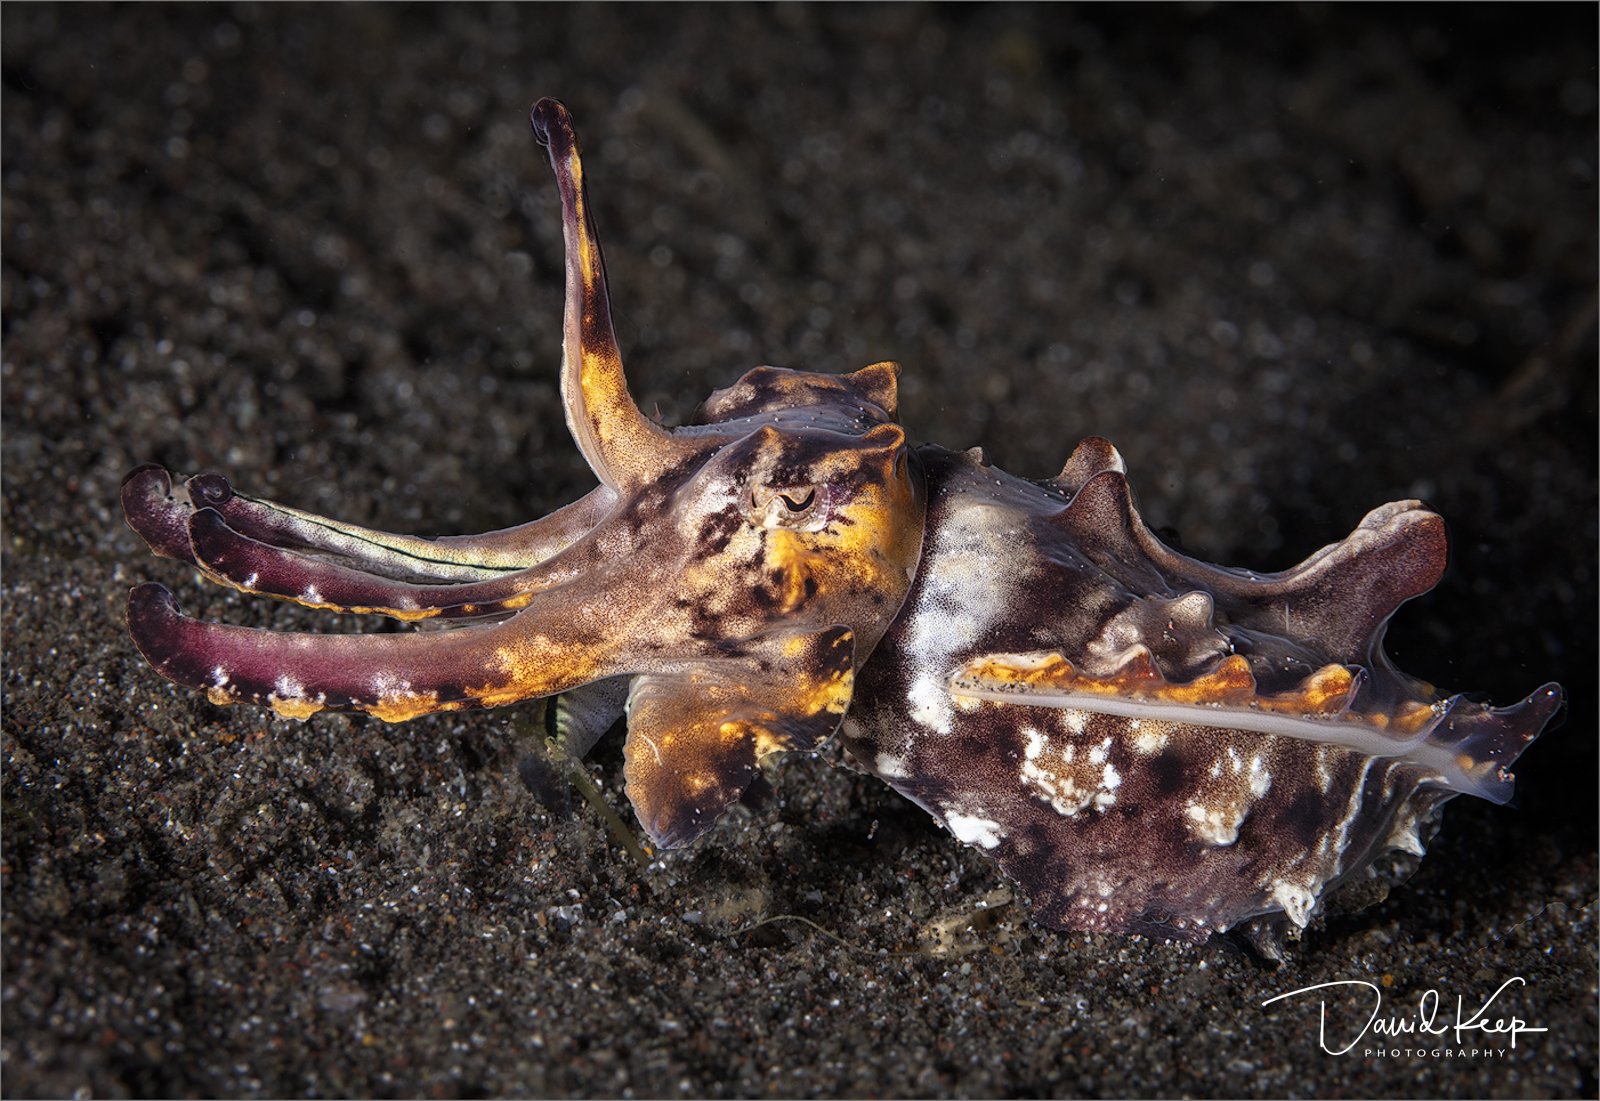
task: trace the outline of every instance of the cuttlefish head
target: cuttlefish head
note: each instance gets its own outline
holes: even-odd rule
[[[896,611],[913,574],[920,547],[920,523],[921,499],[905,434],[899,426],[885,423],[859,435],[819,429],[786,430],[767,424],[723,446],[660,503],[664,529],[669,523],[677,603],[687,601],[699,615],[718,615],[702,628],[730,638],[802,622],[849,625],[864,658]]]
[[[628,677],[626,767],[629,794],[649,835],[660,845],[685,844],[702,834],[753,779],[761,762],[779,751],[812,748],[834,732],[850,704],[855,671],[894,619],[915,574],[922,541],[925,493],[920,467],[895,419],[897,367],[880,363],[841,377],[762,366],[710,397],[697,423],[672,431],[643,416],[629,392],[611,320],[603,258],[590,211],[579,147],[566,107],[548,98],[532,108],[531,127],[548,150],[562,199],[566,270],[561,387],[566,420],[601,485],[585,498],[537,521],[481,536],[421,538],[375,532],[237,493],[219,474],[202,474],[177,485],[160,466],[141,466],[124,480],[123,503],[129,522],[156,553],[186,561],[220,584],[330,610],[450,625],[452,630],[360,635],[294,634],[201,622],[182,615],[166,588],[141,584],[130,596],[128,627],[139,650],[163,676],[206,691],[214,703],[258,703],[300,719],[325,709],[358,710],[395,722],[432,712],[506,704]]]

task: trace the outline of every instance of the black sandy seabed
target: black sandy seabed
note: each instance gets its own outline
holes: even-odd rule
[[[3,8],[4,522],[3,1094],[28,1095],[1133,1096],[1595,1096],[1596,1082],[1596,8],[1592,5],[1305,8],[52,6],[8,2]],[[561,285],[557,195],[525,114],[540,95],[563,97],[579,122],[635,394],[670,423],[757,362],[841,371],[889,357],[904,362],[903,415],[916,439],[983,445],[1005,470],[1043,478],[1091,432],[1121,448],[1148,518],[1211,560],[1275,569],[1340,536],[1378,502],[1421,495],[1448,517],[1455,549],[1449,577],[1394,621],[1390,648],[1408,671],[1508,703],[1552,678],[1569,688],[1570,712],[1522,761],[1518,807],[1457,800],[1418,875],[1376,907],[1321,923],[1277,967],[1224,937],[1202,948],[1040,930],[985,860],[831,753],[785,764],[765,805],[737,813],[696,849],[642,869],[580,799],[540,804],[516,767],[535,707],[387,725],[339,716],[299,724],[176,689],[139,660],[120,621],[130,585],[160,579],[193,614],[282,628],[349,629],[330,617],[226,592],[147,552],[120,520],[118,482],[138,462],[226,472],[241,489],[391,531],[483,531],[539,515],[592,485],[556,404]],[[1314,1001],[1261,1006],[1273,994],[1336,979],[1374,982],[1403,1019],[1435,988],[1449,1018],[1518,977],[1494,1007],[1544,1031],[1428,1043],[1370,1037],[1344,1056],[1319,1051]],[[597,751],[594,775],[623,813],[618,745]]]

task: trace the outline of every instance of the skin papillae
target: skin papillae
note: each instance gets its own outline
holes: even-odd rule
[[[589,495],[541,519],[486,535],[422,538],[365,529],[236,492],[220,474],[176,480],[154,464],[131,471],[121,490],[127,521],[158,555],[183,560],[219,584],[337,612],[382,615],[448,629],[362,635],[273,632],[190,619],[160,584],[134,588],[127,615],[133,642],[159,673],[220,703],[250,702],[301,720],[328,709],[366,712],[386,721],[565,694],[588,743],[626,711],[626,790],[647,833],[661,847],[701,837],[778,752],[813,749],[840,729],[848,758],[920,804],[961,839],[986,851],[1033,896],[1040,920],[1057,927],[1151,933],[1194,940],[1238,924],[1304,926],[1329,889],[1374,872],[1385,853],[1417,854],[1442,802],[1462,791],[1503,802],[1510,794],[1509,766],[1561,706],[1554,684],[1502,710],[1438,692],[1392,668],[1382,650],[1383,627],[1399,604],[1436,584],[1447,558],[1443,522],[1416,501],[1382,506],[1345,539],[1282,574],[1254,575],[1201,563],[1166,548],[1139,520],[1117,451],[1098,437],[1082,442],[1056,477],[1033,483],[990,468],[979,453],[911,446],[895,421],[897,365],[882,362],[842,377],[760,366],[709,399],[698,423],[668,430],[642,415],[627,389],[577,140],[566,107],[546,98],[530,114],[561,192],[566,264],[561,391],[569,429],[600,483]]]

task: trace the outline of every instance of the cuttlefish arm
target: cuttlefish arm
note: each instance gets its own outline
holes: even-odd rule
[[[577,137],[567,107],[548,97],[533,105],[529,122],[539,142],[547,147],[563,206],[566,292],[561,387],[568,426],[579,448],[603,485],[630,491],[656,480],[661,474],[703,452],[701,442],[682,439],[643,416],[629,392],[613,327],[602,250],[593,222]]]
[[[777,753],[813,749],[831,736],[848,708],[852,696],[854,639],[848,628],[836,627],[821,631],[782,630],[742,643],[736,657],[703,660],[679,667],[673,674],[634,677],[626,703],[628,724],[625,773],[628,794],[642,825],[658,847],[685,845],[705,832],[753,781],[762,762]]]
[[[235,494],[220,475],[200,475],[175,490],[165,469],[150,464],[135,471],[123,483],[123,504],[130,523],[156,553],[190,563],[215,582],[249,593],[273,596],[320,609],[363,614],[379,613],[407,620],[504,615],[525,605],[530,594],[549,585],[551,572],[541,566],[578,541],[610,510],[613,495],[602,489],[539,521],[479,537],[449,537],[433,540],[377,532]]]
[[[354,614],[382,614],[407,621],[439,618],[449,620],[502,616],[526,607],[535,594],[573,579],[575,565],[556,555],[549,561],[481,581],[444,584],[421,584],[393,580],[335,562],[288,552],[250,539],[230,529],[215,510],[205,509],[192,516],[188,530],[196,564],[209,579],[245,592],[280,597],[308,607]]]
[[[137,646],[150,664],[170,680],[205,691],[214,704],[247,703],[270,707],[285,717],[304,719],[324,710],[360,711],[393,723],[431,713],[492,706],[552,695],[621,674],[653,674],[652,684],[705,693],[700,699],[712,709],[738,695],[739,705],[757,710],[726,712],[751,726],[808,748],[831,731],[849,698],[853,649],[848,628],[795,629],[732,645],[674,647],[656,639],[635,640],[616,630],[619,611],[571,588],[544,597],[537,625],[523,617],[446,632],[340,635],[282,632],[199,621],[182,614],[163,585],[138,585],[129,596],[128,621]],[[771,672],[766,678],[744,678],[745,670],[759,666]],[[809,721],[824,711],[832,716],[820,732]],[[657,744],[673,745],[671,736],[658,732]]]
[[[538,564],[571,545],[613,507],[617,496],[604,486],[542,518],[513,527],[480,534],[428,537],[403,535],[362,527],[238,492],[220,473],[204,473],[175,483],[167,469],[150,462],[133,469],[122,482],[121,501],[127,522],[156,554],[197,565],[188,533],[190,519],[200,510],[214,509],[233,532],[283,551],[334,559],[379,576],[445,582],[486,580]]]

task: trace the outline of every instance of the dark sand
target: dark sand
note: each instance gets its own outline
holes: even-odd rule
[[[1594,1096],[1596,1089],[1596,8],[1018,10],[999,8],[66,8],[4,5],[4,1093],[8,1095],[880,1095]],[[1375,908],[1320,924],[1277,969],[1227,940],[1199,948],[1039,930],[1020,899],[935,954],[927,931],[972,911],[1001,884],[993,869],[879,784],[835,767],[835,754],[785,765],[767,806],[733,815],[705,844],[647,871],[632,862],[583,803],[549,813],[519,780],[513,731],[533,708],[390,725],[332,716],[297,725],[251,709],[220,709],[159,679],[131,649],[120,618],[130,584],[159,578],[190,612],[243,623],[337,630],[329,617],[224,592],[147,553],[119,518],[117,483],[139,461],[227,472],[241,488],[353,521],[420,532],[488,530],[546,511],[592,485],[556,406],[561,280],[556,194],[524,116],[544,94],[563,96],[579,121],[636,394],[671,421],[760,361],[838,371],[890,356],[905,363],[903,414],[915,437],[961,448],[981,441],[1008,471],[1048,476],[1082,435],[1101,432],[1122,448],[1148,518],[1212,560],[1277,569],[1341,535],[1378,502],[1424,496],[1451,522],[1455,557],[1447,581],[1394,622],[1390,647],[1408,671],[1508,703],[1550,678],[1568,686],[1570,715],[1524,758],[1516,809],[1458,800],[1417,877]],[[1260,1008],[1271,994],[1342,978],[1382,983],[1391,1013],[1410,1018],[1423,991],[1478,1001],[1515,976],[1495,1007],[1538,1027],[1500,1057],[1322,1054],[1313,1002]],[[620,807],[620,748],[598,750],[596,774]]]

